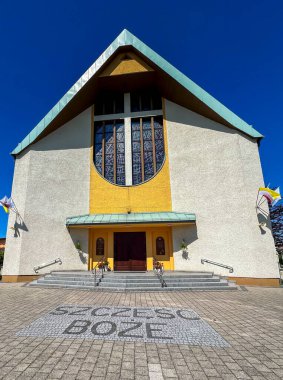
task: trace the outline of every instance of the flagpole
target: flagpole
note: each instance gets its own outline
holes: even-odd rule
[[[258,207],[258,200],[259,192],[259,188],[258,191],[256,201],[256,210]]]
[[[13,211],[18,215],[20,216],[19,212],[14,201],[12,197],[11,198],[11,199],[13,203],[13,205],[15,209],[15,212],[12,208],[12,212]]]
[[[260,203],[258,203],[258,207],[262,204],[264,203],[265,199],[262,199],[264,200]],[[259,202],[260,202],[263,196],[262,196]]]
[[[258,208],[264,215],[268,216],[268,212],[267,211],[262,209],[263,208],[258,207]]]

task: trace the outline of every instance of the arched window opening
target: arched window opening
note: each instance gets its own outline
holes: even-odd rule
[[[165,241],[163,237],[157,237],[156,242],[156,255],[165,255]]]
[[[104,256],[104,239],[100,237],[96,241],[96,255]]]
[[[153,178],[161,169],[165,159],[162,104],[160,95],[153,91],[146,91],[139,93],[124,93],[124,105],[121,98],[113,95],[104,96],[96,102],[95,108],[94,137],[94,160],[95,166],[99,174],[112,184],[123,186],[139,185]],[[119,113],[116,118],[115,114]]]

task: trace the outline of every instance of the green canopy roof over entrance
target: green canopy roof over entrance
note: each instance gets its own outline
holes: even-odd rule
[[[196,222],[196,215],[192,213],[170,212],[150,212],[146,213],[139,213],[103,214],[90,214],[70,217],[66,219],[66,227],[77,226],[96,226],[105,225],[136,224],[188,224]]]

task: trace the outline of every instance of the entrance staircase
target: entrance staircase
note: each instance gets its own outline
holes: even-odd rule
[[[215,275],[211,272],[196,272],[166,271],[163,276],[163,282],[154,271],[144,272],[104,272],[103,277],[97,275],[96,282],[94,275],[90,272],[77,271],[69,272],[60,271],[62,272],[52,272],[30,283],[29,286],[33,286],[51,288],[65,288],[77,290],[105,291],[118,292],[125,292],[172,291],[229,291],[238,289],[235,283]]]

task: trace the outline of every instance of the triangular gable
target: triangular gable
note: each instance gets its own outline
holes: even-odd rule
[[[131,46],[171,77],[187,90],[231,125],[237,129],[254,138],[262,138],[263,136],[252,127],[227,108],[190,79],[183,74],[177,69],[128,31],[125,28],[121,33],[102,54],[94,63],[58,102],[36,126],[17,146],[12,153],[12,155],[17,155],[36,140],[45,131],[48,126],[60,113],[98,71],[112,55],[116,52],[118,48],[125,46]]]
[[[108,76],[112,76],[129,74],[153,71],[153,70],[149,65],[139,58],[136,54],[132,53],[120,53],[102,72],[99,76],[101,77]]]

